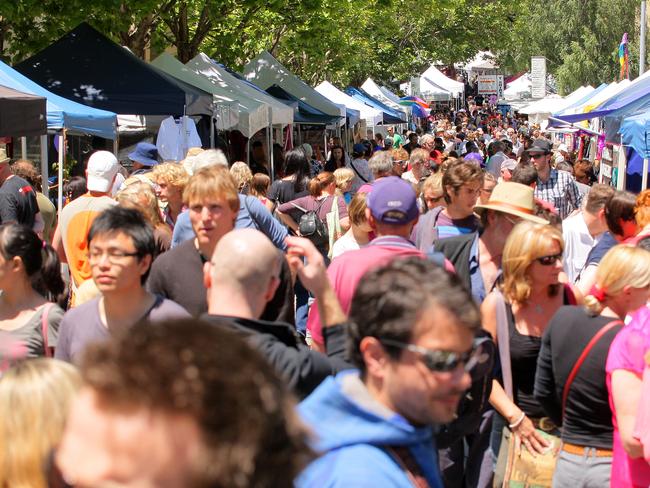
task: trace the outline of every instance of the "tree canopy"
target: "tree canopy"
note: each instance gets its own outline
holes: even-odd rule
[[[165,49],[172,48],[183,63],[202,51],[236,70],[263,49],[268,50],[290,69],[307,81],[314,84],[326,79],[339,85],[359,84],[368,76],[388,84],[407,80],[434,62],[450,64],[470,59],[479,51],[491,49],[508,72],[529,70],[530,56],[541,55],[548,59],[548,71],[556,77],[561,91],[568,92],[583,84],[598,84],[616,79],[618,72],[617,48],[623,33],[628,31],[630,38],[630,72],[635,75],[638,69],[639,0],[551,0],[541,3],[535,0],[289,0],[71,0],[0,0],[0,57],[9,62],[19,61],[45,47],[84,20],[141,57],[154,57]]]

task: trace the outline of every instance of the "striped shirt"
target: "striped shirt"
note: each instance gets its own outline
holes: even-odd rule
[[[539,199],[550,203],[558,210],[559,214],[562,219],[566,218],[572,211],[579,208],[582,200],[582,196],[579,191],[574,178],[570,173],[563,171],[559,171],[555,169],[551,169],[548,180],[545,182],[538,178],[536,187],[534,192],[534,196]]]

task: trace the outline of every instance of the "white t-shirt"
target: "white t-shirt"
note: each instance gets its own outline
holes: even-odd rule
[[[360,246],[355,239],[351,231],[348,231],[335,242],[332,248],[332,259],[348,251],[361,249]]]
[[[411,183],[416,185],[420,182],[416,179],[412,171],[406,171],[408,172],[404,172],[401,176],[401,178]]]
[[[564,269],[571,283],[575,283],[586,262],[589,253],[597,241],[590,234],[581,212],[572,216],[566,218],[562,223],[562,232],[565,245],[563,261],[564,265]]]

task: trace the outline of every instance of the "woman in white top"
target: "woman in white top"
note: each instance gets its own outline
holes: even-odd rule
[[[358,249],[370,241],[370,236],[371,228],[365,215],[367,194],[360,192],[353,197],[348,208],[348,215],[351,225],[349,230],[334,243],[332,257],[333,259],[347,251]]]

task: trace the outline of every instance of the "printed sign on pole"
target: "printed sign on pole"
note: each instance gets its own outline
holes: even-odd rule
[[[497,75],[482,75],[477,77],[478,90],[478,94],[484,95],[488,95],[492,94],[497,95],[498,91]]]
[[[531,79],[532,83],[531,92],[531,97],[535,99],[540,99],[546,97],[546,58],[542,56],[533,56],[531,59]]]

